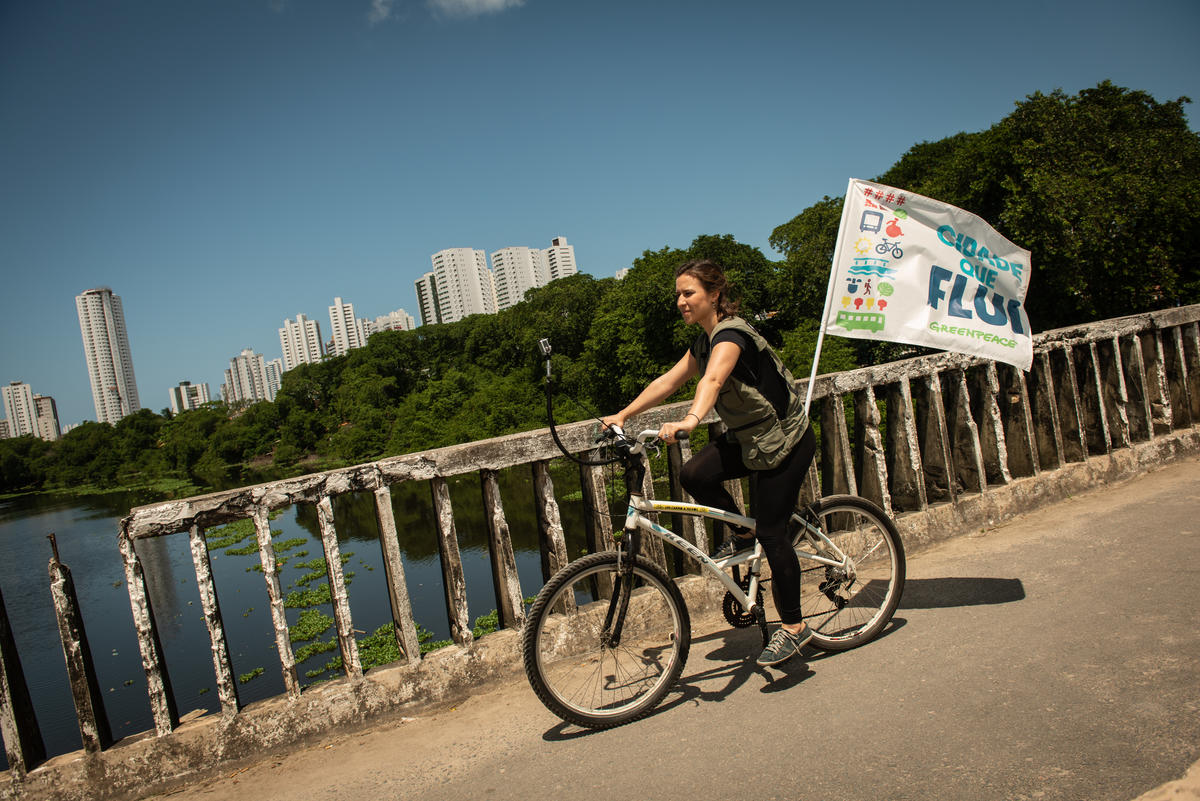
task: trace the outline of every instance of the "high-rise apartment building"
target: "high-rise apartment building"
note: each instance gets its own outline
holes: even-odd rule
[[[549,280],[555,280],[578,273],[573,246],[569,245],[565,237],[556,237],[552,239],[551,247],[545,251],[549,272]]]
[[[197,409],[211,400],[209,385],[205,382],[197,384],[192,384],[188,381],[181,381],[179,385],[169,390],[170,400],[170,406],[172,414],[177,415],[185,411]]]
[[[37,418],[37,436],[44,440],[53,441],[60,438],[60,424],[54,399],[50,396],[34,395],[34,402]]]
[[[37,412],[32,391],[29,384],[22,382],[15,381],[6,386],[0,387],[6,417],[9,424],[9,436],[14,438],[24,436],[37,434]]]
[[[9,424],[7,419],[3,419],[5,420],[0,420],[0,439],[6,439],[10,437],[10,429]]]
[[[226,403],[268,401],[273,401],[278,388],[278,383],[269,380],[267,364],[262,355],[254,352],[250,349],[244,349],[240,355],[231,359],[230,366],[225,372],[225,381],[221,389],[222,397]],[[274,360],[281,368],[282,360]]]
[[[282,353],[282,360],[285,372],[304,363],[315,363],[321,360],[324,354],[318,321],[309,319],[303,314],[297,314],[295,323],[285,318],[282,328],[278,329]]]
[[[435,274],[431,271],[425,274],[414,283],[422,325],[430,325],[442,322],[440,308],[438,304]]]
[[[277,358],[265,362],[264,366],[265,370],[265,378],[269,399],[273,401],[281,388],[284,366],[281,358]]]
[[[340,356],[345,355],[349,350],[364,346],[366,341],[361,323],[354,315],[354,308],[352,303],[343,303],[341,297],[336,297],[334,303],[329,308],[333,349],[333,355]]]
[[[440,251],[431,256],[440,322],[446,323],[455,322],[473,314],[488,314],[496,312],[495,288],[493,276],[487,265],[484,251],[467,248],[454,248]]]
[[[373,325],[373,332],[389,330],[411,330],[415,328],[415,319],[402,308],[375,318]]]
[[[75,298],[97,420],[114,424],[124,417],[140,409],[140,405],[121,301],[107,286],[88,290]]]
[[[543,286],[549,282],[550,278],[549,266],[545,251],[526,247],[506,247],[491,254],[492,270],[495,278],[497,309],[504,310],[522,301],[525,292],[533,288]]]

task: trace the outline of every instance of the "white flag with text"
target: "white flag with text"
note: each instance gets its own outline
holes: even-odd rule
[[[1009,242],[978,216],[936,200],[875,183],[854,179],[850,181],[838,236],[837,254],[831,273],[825,324],[828,333],[849,337],[894,341],[960,352],[1000,361],[1028,370],[1032,362],[1032,337],[1024,306],[1031,270],[1031,253]]]

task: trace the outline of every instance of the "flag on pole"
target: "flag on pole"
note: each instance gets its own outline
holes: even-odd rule
[[[1031,254],[1003,238],[986,221],[966,211],[926,197],[871,182],[850,179],[829,283],[823,326],[828,333],[846,337],[894,341],[965,353],[1007,363],[1028,371],[1032,362],[1032,336],[1024,306],[1031,270]]]

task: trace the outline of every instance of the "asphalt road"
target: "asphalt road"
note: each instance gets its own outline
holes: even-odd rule
[[[446,708],[328,740],[156,798],[279,801],[382,799],[774,799],[1077,799],[1127,801],[1183,775],[1200,756],[1200,459],[1161,468],[1127,483],[1091,492],[1001,526],[909,554],[909,579],[895,622],[880,639],[855,651],[828,655],[812,652],[771,671],[753,666],[759,643],[756,630],[699,629],[680,685],[651,718],[607,732],[588,732],[562,723],[541,706],[520,675]]]

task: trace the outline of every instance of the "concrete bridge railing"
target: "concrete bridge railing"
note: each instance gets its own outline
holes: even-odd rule
[[[8,796],[78,789],[56,797],[98,797],[171,780],[347,722],[420,703],[486,674],[515,669],[516,631],[524,621],[523,595],[496,476],[501,469],[528,466],[532,473],[544,571],[551,572],[567,559],[566,542],[549,466],[559,454],[545,429],[458,446],[405,455],[343,469],[138,508],[122,521],[118,538],[155,728],[136,738],[137,748],[112,748],[68,574],[54,559],[51,575],[84,750],[46,761],[0,598],[0,725],[9,761]],[[850,492],[870,498],[896,516],[906,538],[922,541],[1007,513],[987,500],[1030,477],[1051,484],[1079,464],[1159,442],[1181,453],[1200,449],[1200,304],[1041,333],[1036,338],[1031,371],[948,352],[816,378],[812,416],[820,431],[818,455],[803,493],[810,495]],[[188,537],[210,642],[221,713],[180,724],[144,570],[133,543],[140,538]],[[238,691],[204,535],[206,529],[247,518],[254,523],[285,695],[244,709]],[[345,680],[301,689],[287,623],[269,522],[271,511],[296,504],[316,506]],[[364,674],[343,578],[332,499],[340,494],[373,492],[400,664]],[[407,482],[425,482],[432,495],[451,637],[459,648],[421,658],[391,503],[392,488]],[[489,533],[492,573],[501,632],[474,642],[447,478],[464,474],[477,475]],[[589,549],[612,547],[604,475],[596,468],[581,469]],[[559,430],[569,451],[591,449],[591,423],[578,423]],[[671,497],[679,498],[678,468],[690,456],[686,442],[669,449],[667,463]],[[646,412],[636,423],[647,428],[682,414],[682,403]],[[684,535],[707,549],[706,529],[681,519]]]

